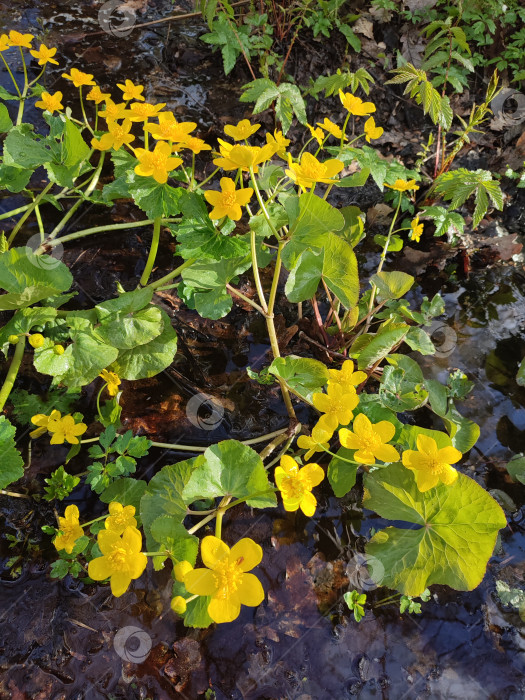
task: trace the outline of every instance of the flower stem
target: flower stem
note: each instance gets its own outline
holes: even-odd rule
[[[208,446],[187,445],[174,443],[168,443],[152,442],[152,447],[157,447],[176,450],[194,452],[205,452],[208,448]],[[287,427],[279,430],[254,438],[243,441],[240,442],[245,445],[252,445],[264,442],[270,440],[287,432]]]
[[[146,264],[138,285],[143,287],[147,285],[155,262],[160,240],[161,217],[156,217],[154,220],[153,234],[152,241]]]
[[[15,347],[14,354],[8,371],[0,392],[0,411],[2,411],[13,387],[15,381],[19,370],[24,353],[25,347],[25,336],[19,336],[19,340]]]
[[[124,223],[107,225],[89,228],[63,236],[56,240],[47,242],[46,244],[52,247],[57,245],[91,235],[111,231],[127,230],[133,228],[148,226],[154,223],[153,218],[140,221],[132,221]],[[162,219],[162,224],[180,220],[177,218]]]
[[[185,269],[190,266],[195,262],[196,262],[196,258],[190,258],[183,263],[174,270],[158,280],[154,282],[148,284],[147,286],[153,289],[158,289],[162,287],[176,277]]]
[[[35,209],[40,203],[45,195],[52,187],[54,183],[48,183],[44,189],[40,193],[28,207],[23,215],[19,220],[13,229],[8,240],[8,244],[10,247],[12,243],[17,234],[27,219]]]
[[[21,46],[19,46],[19,49],[22,60],[24,76],[24,85],[19,104],[18,114],[17,115],[16,126],[20,125],[22,121],[24,111],[25,103],[25,99],[27,94],[28,86],[29,86],[28,81],[27,68],[24,55]]]

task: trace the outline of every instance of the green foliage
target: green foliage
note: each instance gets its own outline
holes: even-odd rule
[[[400,599],[400,615],[407,611],[408,613],[421,614],[421,603],[415,601],[413,597],[411,596],[402,595]],[[423,602],[427,602],[430,598],[430,591],[426,588],[420,597]]]
[[[353,613],[355,620],[359,623],[365,614],[364,607],[367,598],[366,594],[361,594],[356,590],[345,592],[344,599],[349,608]]]
[[[395,77],[387,81],[387,83],[396,84],[406,84],[404,93],[415,99],[418,104],[422,105],[424,113],[430,116],[434,124],[437,124],[447,131],[450,129],[453,117],[453,113],[451,108],[449,99],[446,95],[442,96],[428,79],[425,71],[414,67],[410,62],[401,67],[393,70]]]
[[[115,426],[109,425],[99,438],[99,444],[92,445],[88,450],[90,457],[95,460],[87,469],[86,483],[90,485],[93,491],[99,494],[103,493],[115,479],[126,477],[135,472],[137,459],[147,455],[152,442],[144,437],[133,436],[131,429],[117,436]]]
[[[471,196],[475,196],[475,208],[473,216],[473,227],[476,228],[488,210],[489,202],[497,209],[501,210],[503,206],[503,195],[498,182],[494,180],[491,172],[479,169],[475,171],[470,171],[463,168],[441,174],[435,181],[435,190],[446,200],[450,202],[451,209],[460,208]]]
[[[16,448],[14,438],[16,429],[3,414],[0,418],[0,453],[2,456],[0,467],[0,488],[5,488],[10,484],[18,480],[24,475],[24,462],[19,452]]]
[[[298,87],[291,83],[284,83],[276,84],[268,78],[262,78],[253,81],[243,86],[244,91],[240,97],[240,102],[255,102],[253,110],[254,115],[266,110],[274,103],[276,119],[281,123],[284,135],[288,132],[294,115],[301,124],[306,125],[307,121],[305,102]]]
[[[53,409],[57,410],[64,414],[70,413],[72,407],[79,397],[79,390],[72,390],[56,388],[48,390],[45,394],[41,395],[34,394],[22,389],[15,389],[11,394],[10,398],[13,404],[13,412],[16,419],[21,425],[29,424],[33,416],[39,414],[49,415]]]
[[[268,369],[269,373],[283,380],[290,389],[296,394],[310,401],[313,393],[319,392],[328,381],[328,374],[326,366],[317,360],[290,355],[286,357],[275,358]]]
[[[48,485],[44,488],[45,494],[43,498],[48,501],[55,500],[62,500],[67,497],[80,482],[80,477],[66,473],[63,464],[51,474],[50,478],[44,480]]]

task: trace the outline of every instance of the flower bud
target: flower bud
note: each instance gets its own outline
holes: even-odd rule
[[[57,355],[62,355],[65,351],[63,346],[59,344],[58,344],[53,347],[53,352]]]
[[[44,345],[45,341],[44,337],[40,333],[36,333],[29,336],[29,343],[32,347],[36,349],[41,347]]]
[[[176,613],[180,615],[185,614],[187,607],[186,600],[181,596],[177,596],[172,599],[171,604],[171,609]]]
[[[8,342],[11,344],[15,345],[17,344],[19,340],[19,336],[13,334],[8,337]]]
[[[188,561],[184,560],[174,565],[173,570],[175,578],[178,582],[183,582],[184,578],[187,573],[193,569],[193,567]]]

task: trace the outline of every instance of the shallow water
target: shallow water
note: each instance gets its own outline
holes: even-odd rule
[[[359,555],[370,529],[380,527],[381,519],[360,508],[356,492],[338,501],[327,487],[319,488],[319,507],[313,519],[277,510],[260,513],[234,510],[225,526],[230,541],[249,535],[265,547],[259,573],[268,597],[257,610],[245,608],[236,622],[205,630],[187,630],[169,611],[171,586],[168,573],[148,570],[121,599],[112,598],[106,587],[50,580],[47,567],[54,553],[39,527],[55,517],[49,504],[2,498],[2,571],[0,583],[0,697],[13,699],[198,698],[211,688],[215,698],[255,700],[401,699],[516,700],[525,698],[525,637],[519,616],[499,604],[494,593],[495,577],[523,587],[525,552],[525,487],[511,482],[503,466],[513,453],[525,450],[525,389],[514,382],[518,363],[525,354],[525,288],[523,275],[503,263],[475,271],[460,282],[444,274],[423,276],[414,298],[441,288],[447,304],[446,318],[452,353],[442,358],[419,358],[426,376],[442,379],[456,366],[465,371],[476,386],[459,410],[481,425],[481,439],[461,467],[487,488],[502,491],[512,499],[506,527],[482,585],[468,594],[435,585],[421,615],[400,616],[394,604],[372,608],[358,626],[342,604],[342,592],[361,583],[376,606],[388,593],[371,585]],[[287,421],[276,389],[255,385],[246,378],[245,365],[258,369],[268,362],[269,350],[259,319],[236,308],[225,321],[204,321],[180,307],[176,296],[162,299],[184,343],[171,371],[124,389],[124,414],[128,426],[161,440],[206,444],[226,437],[245,438],[280,428]],[[147,96],[199,121],[202,136],[217,135],[222,127],[219,117],[241,118],[246,112],[232,87],[247,81],[240,72],[226,82],[207,49],[195,39],[203,26],[194,20],[171,25],[166,44],[166,24],[140,29],[124,40],[105,34],[69,41],[61,57],[94,74],[104,88],[120,79],[147,77]],[[128,289],[140,273],[146,236],[133,232],[91,240],[87,253],[69,246],[64,256],[81,288],[76,303],[87,306],[113,293],[116,278]],[[0,22],[35,29],[39,15],[49,18],[45,26],[58,46],[67,34],[97,30],[97,6],[89,4],[29,2],[0,3]],[[213,431],[199,430],[186,419],[185,404],[195,390],[205,390],[224,402],[224,418]],[[116,651],[115,634],[129,625],[140,628],[151,639],[151,650],[142,663],[123,661]],[[35,492],[64,456],[62,449],[36,445],[27,482]],[[13,551],[4,535],[18,532],[34,546],[17,579],[12,580],[6,564]],[[149,478],[164,465],[182,459],[187,454],[156,450],[142,461],[137,476]],[[88,209],[73,225],[83,228],[101,223],[101,213]],[[170,2],[156,2],[139,21],[155,19],[170,11]],[[72,499],[89,512],[96,499],[79,489]],[[128,655],[137,660],[144,654],[138,638],[129,638]],[[130,214],[128,206],[115,205],[110,214],[118,221]],[[22,378],[25,387],[39,390],[38,379],[28,371]],[[171,254],[166,252],[158,261],[169,270]],[[88,415],[93,409],[93,397],[85,396]],[[190,12],[190,7],[175,7],[176,12]],[[308,423],[306,409],[299,417]]]

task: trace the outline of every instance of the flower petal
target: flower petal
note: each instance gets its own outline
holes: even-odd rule
[[[215,568],[215,565],[230,554],[230,548],[220,539],[214,536],[207,536],[202,540],[201,547],[201,558],[205,566],[211,569]]]
[[[253,574],[245,573],[238,584],[237,593],[238,598],[241,604],[253,607],[260,605],[264,599],[265,593],[262,585],[258,578]]]
[[[310,489],[318,485],[324,478],[324,471],[318,464],[312,463],[306,465],[301,469],[299,473],[301,481]]]
[[[102,530],[98,533],[97,542],[99,547],[103,555],[107,555],[111,554],[114,548],[122,544],[121,538],[119,534],[111,530]]]
[[[462,452],[451,446],[440,449],[438,453],[438,457],[439,461],[450,465],[456,463],[463,457]]]
[[[202,568],[193,569],[186,574],[184,578],[184,583],[188,592],[192,594],[204,596],[213,595],[217,592],[217,586],[215,577],[213,573],[210,569]]]
[[[390,442],[394,436],[396,428],[391,422],[387,421],[381,421],[373,425],[373,430],[380,436],[381,440],[385,443]]]
[[[250,538],[243,538],[232,547],[230,554],[230,561],[236,561],[239,568],[244,572],[250,571],[260,563],[263,555],[262,548]]]
[[[123,543],[126,549],[127,549],[134,553],[140,552],[142,548],[142,536],[141,532],[137,529],[133,527],[128,526],[124,531],[122,538]]]
[[[146,555],[142,551],[129,557],[127,562],[128,566],[128,572],[132,579],[136,579],[140,577],[143,573],[147,565],[148,560]]]
[[[130,575],[124,572],[116,572],[111,576],[110,581],[111,589],[112,593],[115,597],[119,597],[123,595],[127,590],[131,582],[131,578]]]
[[[455,482],[458,476],[458,471],[449,465],[442,471],[441,475],[441,480],[444,484],[448,486]]]
[[[357,449],[361,446],[361,442],[360,438],[351,431],[345,428],[341,428],[338,433],[340,441],[342,446],[348,449]],[[355,426],[355,420],[354,423]]]
[[[391,463],[399,461],[400,456],[397,450],[391,445],[383,445],[374,449],[375,458],[385,462]]]
[[[214,622],[219,623],[224,623],[233,621],[240,615],[240,603],[237,598],[232,597],[230,598],[212,598],[208,607],[208,613]]]
[[[421,433],[417,437],[416,445],[419,451],[427,455],[437,456],[437,446],[436,441],[432,438]]]
[[[103,580],[109,577],[112,573],[107,557],[103,556],[94,559],[88,563],[88,574],[90,578],[94,580],[99,581]]]
[[[301,500],[300,504],[300,508],[303,513],[308,517],[312,517],[314,514],[316,509],[317,503],[315,496],[311,492],[307,492]]]

